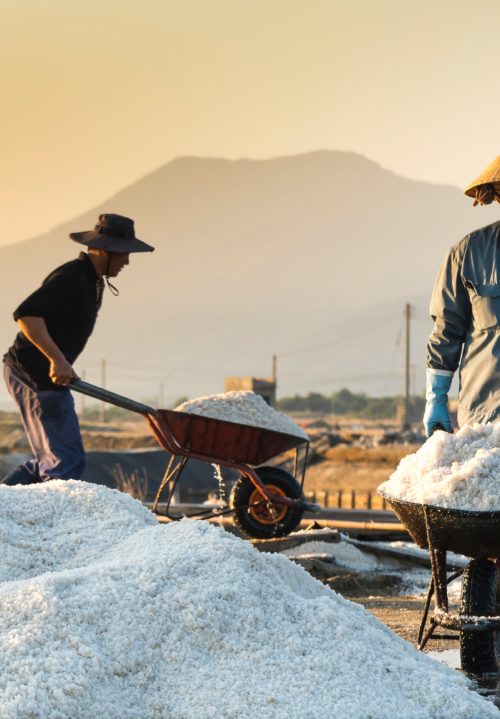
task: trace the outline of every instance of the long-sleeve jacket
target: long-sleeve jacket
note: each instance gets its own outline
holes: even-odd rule
[[[435,324],[427,346],[427,364],[430,368],[454,372],[460,368],[460,378],[458,421],[459,425],[490,422],[500,417],[500,221],[471,233],[452,247],[438,274],[431,299],[430,312]]]

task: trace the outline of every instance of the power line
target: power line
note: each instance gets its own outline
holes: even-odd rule
[[[277,353],[280,358],[288,357],[311,352],[331,347],[343,342],[363,336],[368,334],[375,330],[379,329],[390,324],[394,321],[394,317],[379,323],[370,325],[370,327],[354,333],[339,337],[327,343],[319,345],[311,345],[308,347],[295,351],[282,353]]]

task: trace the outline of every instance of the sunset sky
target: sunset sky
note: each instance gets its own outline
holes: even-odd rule
[[[499,0],[318,0],[35,0],[0,0],[0,48],[2,85],[0,189],[3,245],[32,237],[99,204],[115,192],[176,157],[186,155],[263,158],[322,149],[354,150],[405,176],[463,187],[500,153],[497,125],[500,114],[498,31],[500,24]]]

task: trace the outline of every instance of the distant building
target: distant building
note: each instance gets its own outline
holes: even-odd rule
[[[252,391],[256,394],[261,396],[270,406],[276,407],[276,381],[272,378],[238,377],[226,377],[224,381],[224,392],[235,391]]]

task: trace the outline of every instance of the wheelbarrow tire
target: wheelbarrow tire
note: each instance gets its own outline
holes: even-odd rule
[[[463,573],[460,606],[460,614],[472,616],[500,616],[500,575],[498,566],[494,562],[484,559],[476,559],[470,561]],[[500,667],[500,632],[492,631],[460,631],[460,653],[462,670],[467,674],[478,675],[496,673]]]
[[[233,511],[233,521],[245,534],[253,538],[264,539],[286,536],[298,527],[302,518],[304,510],[299,507],[281,507],[275,511],[280,513],[276,522],[263,502],[260,506],[260,512],[255,505],[255,500],[260,496],[255,494],[256,490],[254,485],[246,475],[242,475],[235,483],[232,488],[229,501],[230,507]],[[291,499],[299,499],[303,497],[301,487],[294,476],[282,469],[265,465],[255,470],[264,485]]]

